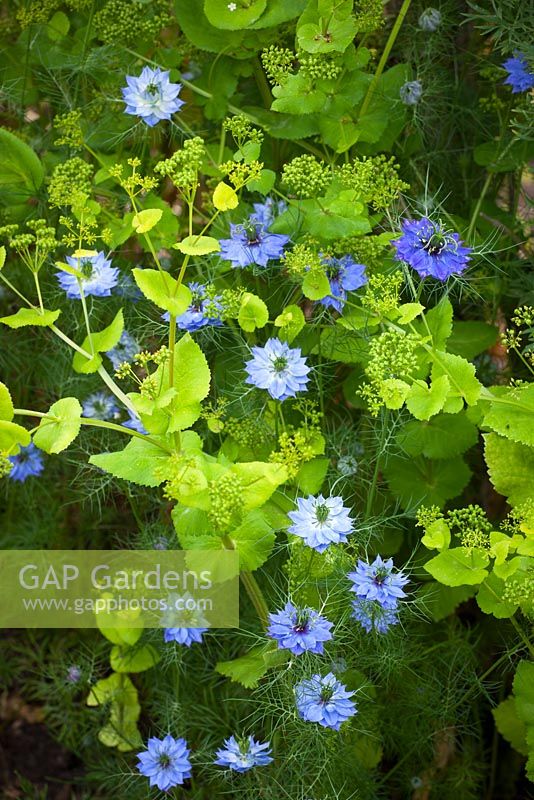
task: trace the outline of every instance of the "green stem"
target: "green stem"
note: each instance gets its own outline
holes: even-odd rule
[[[264,104],[267,109],[270,109],[272,101],[272,94],[261,63],[259,57],[255,57],[252,62],[254,77]]]
[[[255,578],[251,572],[245,570],[240,573],[240,578],[259,617],[262,627],[267,628],[269,621],[269,610],[261,590]]]

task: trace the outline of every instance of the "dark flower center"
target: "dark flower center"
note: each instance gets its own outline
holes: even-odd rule
[[[325,703],[329,702],[332,698],[334,694],[334,688],[330,686],[323,686],[320,693],[320,698],[321,702]]]
[[[303,633],[307,632],[308,624],[309,620],[309,616],[308,612],[304,610],[301,610],[297,612],[295,623],[293,627],[294,632],[299,633]]]
[[[247,238],[248,245],[256,245],[260,244],[262,240],[260,235],[261,231],[261,226],[254,222],[249,220],[243,224],[243,229]]]
[[[384,568],[378,568],[375,573],[373,581],[376,585],[382,585],[385,580],[389,574],[388,570]]]
[[[159,94],[159,87],[155,84],[149,84],[146,89],[147,93],[153,96],[154,97]]]
[[[166,753],[163,753],[159,755],[158,762],[161,768],[166,769],[170,767],[171,765],[171,760],[170,756]]]
[[[428,239],[422,239],[423,248],[431,255],[439,255],[447,245],[447,237],[441,233],[436,232]]]
[[[279,373],[283,372],[286,368],[288,364],[287,358],[283,356],[279,356],[274,359],[273,363],[273,367],[275,372]]]
[[[88,279],[92,277],[93,271],[93,262],[86,260],[80,263],[79,269],[82,274],[84,279]]]
[[[329,518],[330,510],[326,504],[321,504],[316,507],[316,517],[318,522],[322,524]]]

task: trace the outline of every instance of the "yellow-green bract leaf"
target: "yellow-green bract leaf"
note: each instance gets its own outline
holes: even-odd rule
[[[455,413],[463,408],[463,400],[469,405],[475,404],[479,398],[482,386],[475,376],[476,371],[475,366],[463,358],[446,352],[434,351],[433,356],[432,378],[433,382],[442,376],[446,376],[451,384],[447,399],[457,403],[455,407],[448,407],[444,410]]]
[[[450,545],[451,535],[450,529],[444,519],[437,519],[427,527],[425,534],[422,538],[422,543],[428,548],[442,550]]]
[[[175,349],[174,367],[176,395],[171,403],[172,415],[169,432],[186,429],[194,423],[200,415],[201,408],[200,403],[209,393],[211,374],[207,361],[199,345],[191,338],[190,334],[186,334],[178,342]],[[168,365],[165,365],[165,373],[168,377]]]
[[[162,209],[145,209],[135,214],[132,221],[132,226],[138,234],[146,233],[152,229],[160,220],[163,214]]]
[[[41,311],[37,309],[21,308],[13,315],[1,317],[0,322],[11,328],[15,329],[26,326],[33,326],[46,327],[54,324],[62,311],[56,310],[52,311],[48,310]]]
[[[241,328],[247,332],[251,332],[258,328],[264,327],[268,320],[269,314],[266,304],[257,296],[246,291],[241,298],[241,305],[238,316],[238,321]]]
[[[513,506],[527,504],[531,501],[533,495],[534,477],[534,448],[519,443],[493,433],[484,436],[485,444],[485,457],[491,482],[498,493],[508,497],[509,504]]]
[[[187,237],[180,242],[176,243],[173,247],[183,253],[189,255],[206,255],[211,253],[220,251],[220,245],[218,240],[209,236],[197,236],[193,235]]]
[[[60,400],[53,404],[47,413],[47,418],[43,418],[33,438],[36,446],[48,453],[59,453],[68,447],[75,439],[80,431],[81,423],[82,408],[77,398],[69,397]]]
[[[0,270],[2,269],[5,263],[6,259],[6,250],[4,246],[0,247]]]
[[[429,388],[424,381],[414,381],[406,399],[406,404],[409,410],[416,419],[423,420],[427,420],[439,412],[443,407],[450,389],[449,381],[446,375],[438,377],[434,377]]]
[[[223,211],[230,210],[236,208],[238,204],[238,198],[237,194],[233,188],[221,181],[215,188],[213,196],[213,203],[216,209]]]
[[[441,552],[424,565],[426,570],[439,582],[448,586],[475,585],[483,582],[488,574],[486,567],[489,562],[489,555],[483,550],[474,548],[470,550],[463,547],[458,547]]]
[[[418,316],[424,311],[424,306],[419,303],[407,303],[400,306],[398,310],[399,314],[397,321],[401,324],[406,324],[410,322]]]
[[[151,269],[136,269],[132,273],[139,288],[146,298],[150,300],[158,306],[168,312],[173,316],[181,316],[192,302],[192,296],[190,290],[185,286],[180,284],[169,274],[165,272]]]
[[[102,358],[99,353],[108,351],[115,347],[119,341],[124,328],[123,311],[120,308],[111,324],[103,330],[99,332],[92,333],[90,341],[88,336],[83,342],[82,349],[89,353],[94,352],[93,358],[89,359],[79,353],[75,353],[72,364],[74,370],[79,373],[84,374],[89,374],[97,371],[102,363]]]
[[[279,334],[281,339],[290,343],[298,335],[305,325],[305,318],[302,309],[296,305],[289,305],[283,309],[282,313],[275,318],[274,325],[281,329]]]
[[[149,644],[140,647],[132,648],[124,648],[119,646],[115,646],[111,649],[110,658],[110,665],[115,672],[122,673],[136,673],[145,671],[151,668],[158,663],[161,657],[156,648]]]
[[[7,451],[17,445],[27,446],[31,442],[31,437],[29,433],[26,429],[19,425],[10,421],[4,420],[0,420],[0,451]]]
[[[304,295],[311,300],[319,300],[331,295],[331,288],[330,283],[325,273],[313,271],[315,272],[308,272],[303,280],[302,289]]]
[[[243,489],[241,497],[244,510],[250,510],[262,506],[270,497],[277,488],[287,480],[287,470],[282,464],[262,462],[257,461],[234,464],[231,468],[231,472],[241,478]]]
[[[11,421],[14,416],[14,408],[11,396],[7,386],[0,382],[0,419],[2,420]]]
[[[162,449],[151,442],[135,437],[127,445],[123,450],[109,453],[101,453],[90,457],[89,463],[116,477],[142,486],[153,487],[159,486],[165,478],[160,472],[161,467],[167,462],[169,455]]]
[[[267,645],[263,644],[250,650],[246,655],[230,661],[218,662],[215,667],[216,671],[233,681],[241,684],[246,688],[253,688],[257,686],[260,680],[271,667],[281,666],[287,662],[289,657],[288,652],[275,649],[270,641]]]

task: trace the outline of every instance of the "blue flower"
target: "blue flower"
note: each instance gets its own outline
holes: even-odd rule
[[[247,223],[239,225],[230,224],[231,238],[220,240],[220,257],[231,262],[233,267],[244,267],[254,264],[265,267],[269,260],[279,260],[284,252],[284,247],[289,241],[289,235],[270,233],[261,222],[256,221],[253,214]]]
[[[112,395],[104,391],[99,391],[86,398],[82,405],[83,413],[85,417],[104,421],[119,417],[119,409]]]
[[[325,551],[330,544],[346,542],[348,534],[352,533],[353,525],[348,508],[344,507],[342,497],[335,496],[326,498],[322,494],[317,497],[311,495],[307,498],[297,498],[297,510],[287,513],[293,524],[288,528],[289,532],[304,539],[307,545],[321,553]]]
[[[139,77],[126,76],[127,86],[122,89],[123,98],[126,104],[125,113],[138,116],[150,127],[155,125],[162,120],[167,120],[185,104],[178,96],[183,85],[171,83],[169,79],[169,71],[163,71],[159,68],[153,69],[147,66],[142,71]]]
[[[399,91],[399,95],[402,102],[406,105],[416,105],[422,97],[422,86],[421,81],[415,80],[413,81],[408,81],[402,85]]]
[[[272,398],[282,401],[290,397],[295,397],[297,392],[304,391],[309,380],[308,374],[311,368],[306,365],[306,359],[302,357],[300,348],[289,348],[288,344],[276,338],[270,338],[263,347],[256,346],[252,348],[253,358],[244,365],[248,374],[247,383],[268,391]]]
[[[139,345],[133,336],[124,330],[116,346],[105,353],[107,354],[112,363],[114,369],[117,370],[120,365],[125,362],[131,362],[136,354],[139,353],[140,349]]]
[[[12,480],[23,483],[28,477],[41,475],[44,468],[43,458],[40,450],[32,442],[28,445],[20,448],[19,452],[15,455],[9,456],[9,460],[13,465],[8,477]]]
[[[150,779],[150,787],[156,786],[162,791],[167,791],[175,786],[183,784],[185,780],[191,777],[191,763],[189,759],[190,751],[184,738],[175,739],[169,734],[162,739],[153,737],[148,740],[146,750],[137,754],[139,760],[137,767],[139,772]]]
[[[392,243],[396,249],[395,259],[400,261],[404,261],[417,271],[421,278],[431,276],[444,282],[451,274],[460,274],[467,268],[472,248],[462,246],[458,233],[449,233],[441,225],[424,217],[419,220],[403,220],[402,226],[403,235]]]
[[[517,52],[513,56],[505,61],[502,66],[507,70],[508,75],[504,83],[512,87],[512,93],[518,93],[527,91],[534,87],[534,73],[530,67],[524,54]]]
[[[191,304],[185,312],[176,318],[176,323],[179,328],[189,332],[193,332],[205,326],[212,326],[219,327],[223,325],[220,315],[222,312],[221,298],[218,296],[212,297],[207,295],[205,285],[194,282],[188,284],[190,290],[192,294],[192,300]],[[168,322],[170,319],[169,311],[162,315],[162,319]]]
[[[103,252],[84,251],[84,254],[77,257],[66,257],[66,262],[81,273],[82,277],[78,278],[74,275],[61,271],[56,274],[61,288],[66,292],[67,298],[72,299],[81,299],[80,282],[85,296],[107,297],[111,295],[111,290],[117,285],[119,277],[119,269],[111,267],[111,260],[106,259]]]
[[[302,719],[312,722],[316,722],[323,727],[339,730],[344,722],[357,713],[356,705],[350,698],[355,694],[351,691],[347,691],[331,671],[324,677],[318,674],[302,681],[295,687],[296,704],[298,712]]]
[[[279,649],[287,649],[295,655],[300,655],[306,651],[315,654],[322,654],[324,650],[324,643],[332,639],[331,629],[333,624],[313,609],[309,608],[297,609],[289,601],[282,611],[269,615],[270,625],[267,631],[268,635],[277,641]]]
[[[209,628],[196,628],[176,627],[164,628],[164,640],[166,643],[173,641],[185,646],[189,647],[194,643],[202,643],[202,636]]]
[[[261,743],[253,738],[253,736],[237,740],[234,735],[224,740],[225,747],[217,750],[214,763],[240,773],[244,773],[256,766],[264,766],[272,762],[270,743]]]
[[[330,283],[331,293],[332,294],[318,301],[322,306],[334,308],[336,311],[341,312],[346,300],[347,291],[354,291],[367,283],[367,277],[365,273],[365,266],[357,263],[348,255],[341,258],[330,258],[325,261],[327,269],[327,275]]]
[[[377,600],[365,600],[357,598],[352,601],[353,611],[352,615],[355,620],[359,622],[368,633],[372,630],[376,630],[379,633],[385,633],[389,627],[398,623],[398,613],[396,609],[388,608],[384,608]]]
[[[122,422],[122,426],[146,435],[147,432],[140,418],[129,409],[128,408],[129,420]]]
[[[385,561],[378,555],[372,564],[359,560],[355,571],[348,574],[348,578],[354,583],[350,590],[355,592],[358,598],[370,601],[377,601],[383,608],[392,609],[397,608],[398,600],[407,596],[402,587],[408,583],[408,578],[400,571],[393,573],[393,559],[391,558]]]
[[[264,203],[253,203],[254,212],[251,216],[251,219],[256,221],[261,224],[266,228],[269,228],[276,216],[282,213],[286,210],[287,206],[286,202],[282,200],[276,202],[272,197],[267,197]]]
[[[418,21],[419,28],[426,32],[435,32],[441,23],[441,15],[440,11],[432,7],[429,7],[420,14]]]

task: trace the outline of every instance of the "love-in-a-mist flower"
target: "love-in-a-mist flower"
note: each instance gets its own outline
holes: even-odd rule
[[[112,395],[105,391],[99,391],[88,396],[82,404],[82,408],[84,417],[100,420],[110,420],[119,416],[119,408]]]
[[[348,574],[348,578],[353,584],[351,588],[358,598],[370,601],[377,601],[383,608],[396,609],[399,600],[407,596],[403,589],[410,579],[401,571],[394,571],[393,558],[384,561],[379,554],[371,564],[359,559],[357,565],[356,570]]]
[[[280,612],[269,614],[269,626],[266,634],[278,642],[279,649],[287,649],[295,655],[300,655],[307,651],[314,654],[322,654],[324,650],[324,643],[332,639],[331,629],[333,624],[313,609],[308,607],[298,609],[289,601]]]
[[[330,284],[331,294],[328,296],[318,301],[322,306],[334,308],[336,311],[341,312],[345,303],[348,291],[354,291],[367,283],[367,277],[365,273],[365,266],[357,263],[348,255],[341,258],[330,258],[325,260],[327,276]]]
[[[305,391],[309,378],[310,367],[306,365],[306,359],[302,357],[300,348],[290,348],[287,343],[271,337],[266,343],[264,347],[256,346],[251,349],[253,358],[246,362],[245,369],[248,375],[246,383],[268,391],[272,398],[282,401],[290,397],[295,397],[298,392]]]
[[[224,741],[224,748],[217,749],[214,763],[237,772],[243,773],[257,766],[264,766],[272,762],[270,743],[261,743],[257,741],[252,736],[237,739],[232,735]]]
[[[220,240],[220,258],[231,262],[233,267],[246,267],[254,264],[265,267],[270,260],[278,260],[283,256],[285,246],[289,241],[289,235],[270,233],[263,224],[254,219],[254,214],[245,224],[230,224],[231,238]]]
[[[395,259],[407,263],[423,278],[431,276],[444,282],[451,274],[461,274],[468,266],[472,249],[463,245],[457,233],[448,232],[442,225],[424,217],[418,220],[404,220],[401,225],[403,236],[393,241],[396,252]]]
[[[519,93],[528,91],[534,87],[534,71],[529,64],[524,54],[517,52],[513,56],[506,60],[502,65],[508,73],[504,83],[512,88],[512,93]]]
[[[136,354],[140,352],[140,348],[135,338],[128,331],[123,331],[118,343],[110,350],[105,353],[111,361],[114,369],[116,370],[123,362],[132,362]]]
[[[169,734],[162,739],[154,737],[150,738],[147,743],[147,749],[137,754],[139,760],[137,766],[139,772],[149,778],[150,787],[156,787],[165,792],[178,785],[182,785],[186,779],[192,776],[191,763],[189,759],[190,751],[185,740],[181,738],[176,739]]]
[[[28,445],[20,448],[17,454],[9,456],[8,459],[13,466],[8,474],[9,479],[23,483],[27,478],[40,475],[44,468],[44,464],[41,452],[32,442]]]
[[[153,69],[146,66],[138,77],[132,76],[126,76],[127,86],[122,89],[123,98],[126,104],[125,113],[140,117],[148,126],[152,127],[162,120],[169,120],[174,113],[180,110],[185,102],[178,97],[183,85],[170,82],[169,71],[164,71],[159,68]]]
[[[339,730],[342,724],[357,713],[356,705],[351,699],[355,692],[347,690],[331,671],[324,677],[318,674],[302,681],[295,687],[296,706],[299,714],[303,720],[317,723],[323,727]]]
[[[117,284],[119,277],[119,269],[111,266],[111,260],[107,259],[103,252],[87,251],[81,251],[77,254],[66,257],[66,262],[80,273],[79,277],[69,273],[61,271],[56,273],[60,287],[66,292],[67,299],[81,299],[80,282],[85,296],[107,297],[111,295],[111,291]]]
[[[421,99],[423,88],[421,82],[417,80],[409,81],[403,84],[400,89],[399,94],[401,101],[406,105],[412,106],[417,104]]]
[[[352,616],[368,633],[374,630],[381,634],[386,633],[390,626],[397,624],[399,622],[397,609],[385,608],[376,600],[368,600],[357,598],[352,601]]]
[[[176,318],[176,324],[179,329],[191,332],[196,331],[206,326],[212,326],[219,327],[223,324],[220,316],[222,312],[221,298],[218,296],[212,297],[207,294],[205,285],[195,282],[188,283],[192,296],[192,302],[185,312]],[[168,322],[170,320],[170,316],[168,312],[164,313],[161,318]]]
[[[264,228],[269,228],[276,216],[282,213],[286,210],[287,206],[286,202],[282,200],[276,201],[271,197],[267,197],[264,203],[254,203],[253,205],[254,211],[250,218],[256,221],[264,226]]]
[[[440,11],[430,6],[421,13],[418,19],[418,25],[420,29],[426,32],[435,32],[438,28],[440,26],[442,17]]]
[[[195,628],[173,627],[164,629],[164,640],[166,643],[174,641],[181,645],[189,647],[194,643],[202,643],[202,636],[209,628]]]
[[[287,513],[293,524],[288,528],[289,532],[302,538],[306,544],[321,553],[330,545],[347,541],[347,536],[353,531],[353,522],[351,518],[349,509],[344,506],[342,497],[335,496],[324,498],[322,494],[317,497],[311,495],[307,498],[297,498],[297,510]]]

